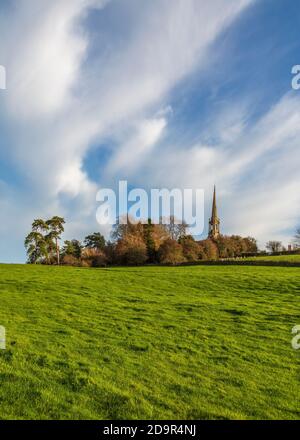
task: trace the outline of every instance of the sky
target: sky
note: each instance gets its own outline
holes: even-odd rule
[[[300,90],[291,89],[292,67],[300,63],[300,9],[295,0],[0,0],[0,64],[6,68],[7,88],[0,91],[0,262],[25,262],[24,237],[29,231],[34,218],[48,218],[59,214],[67,220],[64,239],[83,238],[90,232],[100,231],[108,236],[108,228],[97,225],[96,216],[97,207],[96,194],[100,188],[116,188],[119,180],[127,180],[130,187],[149,188],[200,188],[205,190],[205,220],[209,218],[213,184],[217,187],[218,207],[222,233],[255,236],[262,248],[268,240],[281,240],[286,245],[291,242],[296,227],[300,225]],[[207,235],[207,226],[202,237]]]

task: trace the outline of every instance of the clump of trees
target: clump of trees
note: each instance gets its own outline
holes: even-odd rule
[[[187,261],[183,253],[183,248],[181,244],[179,242],[172,238],[167,238],[162,244],[159,249],[158,255],[159,259],[159,262],[163,264],[172,264],[174,265],[182,263],[186,261]]]
[[[168,224],[155,224],[149,219],[146,225],[127,218],[127,222],[120,221],[115,225],[111,234],[111,241],[106,241],[102,234],[98,232],[88,235],[83,242],[76,239],[65,241],[60,250],[59,243],[65,222],[62,217],[55,217],[45,221],[40,219],[33,221],[32,230],[25,239],[25,246],[27,251],[29,263],[52,264],[59,264],[76,266],[97,267],[108,265],[177,264],[236,257],[257,252],[256,240],[250,237],[244,238],[236,235],[230,236],[221,236],[215,240],[208,238],[197,242],[192,236],[187,234],[187,224],[176,224],[175,218],[171,217]]]
[[[48,220],[37,219],[32,222],[32,229],[25,239],[25,246],[27,253],[29,263],[41,263],[45,262],[49,264],[55,263],[60,264],[60,256],[59,243],[60,237],[64,229],[65,220],[61,217],[55,216]]]
[[[33,220],[31,232],[25,237],[25,246],[28,258],[28,263],[37,264],[48,264],[81,266],[100,266],[106,264],[107,258],[104,251],[106,247],[106,243],[102,234],[98,232],[89,235],[85,238],[83,243],[76,239],[65,241],[61,249],[59,243],[61,235],[64,231],[65,220],[61,217],[56,216],[48,220],[39,219]]]
[[[70,241],[66,240],[62,249],[62,264],[67,265],[77,266],[96,267],[101,267],[106,265],[107,259],[104,251],[106,246],[105,239],[101,233],[97,232],[92,234],[85,237],[83,244],[78,240],[74,239]]]

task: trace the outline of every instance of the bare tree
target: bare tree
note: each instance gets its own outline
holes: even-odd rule
[[[297,248],[300,248],[300,227],[296,229],[296,232],[294,238],[294,243]]]
[[[160,219],[160,223],[165,230],[168,234],[170,238],[174,240],[178,240],[183,237],[187,236],[187,227],[188,225],[183,221],[179,221],[172,215],[168,217],[164,217]]]
[[[270,241],[266,243],[266,249],[273,253],[282,251],[283,248],[282,243],[282,242],[273,240],[275,241]]]

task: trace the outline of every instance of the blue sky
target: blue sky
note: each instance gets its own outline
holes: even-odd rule
[[[127,179],[130,185],[147,189],[163,187],[201,188],[205,189],[206,217],[208,217],[213,183],[217,185],[222,232],[256,236],[261,246],[269,239],[279,239],[288,245],[300,220],[300,148],[300,92],[291,89],[291,67],[300,63],[300,9],[294,0],[133,0],[5,0],[0,3],[0,64],[5,66],[7,73],[7,91],[0,90],[0,262],[25,262],[23,242],[33,218],[61,214],[68,220],[64,238],[83,238],[87,233],[99,229],[95,216],[97,208],[96,193],[100,187],[116,187],[118,180]]]

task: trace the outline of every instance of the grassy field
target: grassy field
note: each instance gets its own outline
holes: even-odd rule
[[[300,263],[300,254],[293,254],[289,255],[270,255],[255,257],[250,257],[244,258],[244,260],[249,261],[266,261],[285,262],[295,262]]]
[[[216,419],[221,418],[300,419],[300,352],[291,348],[291,328],[300,322],[300,270],[296,268],[223,266],[201,267],[154,267],[95,269],[1,265],[0,270],[0,325],[5,325],[7,332],[7,350],[0,350],[0,419],[104,419],[123,418],[142,419],[159,418]]]

